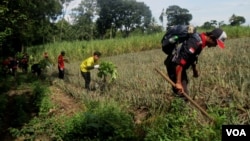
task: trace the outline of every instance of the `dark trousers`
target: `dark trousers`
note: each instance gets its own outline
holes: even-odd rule
[[[22,71],[26,73],[28,72],[28,65],[29,64],[25,63],[23,64],[22,65]]]
[[[86,89],[90,89],[91,75],[91,73],[89,72],[82,72],[81,70],[81,74],[85,81],[85,87]]]
[[[38,64],[33,64],[31,67],[31,71],[33,74],[37,74],[37,76],[40,76],[41,74],[41,70],[42,72],[40,65]]]
[[[169,78],[175,83],[176,83],[176,68],[177,64],[173,62],[172,61],[173,55],[168,55],[168,56],[164,62],[164,63],[166,67]],[[182,78],[181,82],[184,90],[184,92],[188,94],[188,90],[187,87],[188,83],[188,79],[186,71],[186,69],[183,69],[182,72],[181,76],[182,75],[181,79]],[[172,87],[173,92],[176,94],[178,94],[178,90],[174,87]]]
[[[64,79],[64,69],[61,70],[60,67],[58,67],[59,75],[58,77],[61,79]]]

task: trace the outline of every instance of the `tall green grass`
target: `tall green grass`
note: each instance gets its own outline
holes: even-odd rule
[[[48,52],[50,58],[55,64],[57,61],[57,57],[63,49],[66,53],[66,57],[70,59],[71,61],[82,60],[87,57],[93,54],[93,52],[97,50],[102,52],[103,56],[112,56],[131,52],[135,52],[152,49],[161,48],[161,39],[164,34],[164,32],[160,33],[149,35],[139,35],[131,37],[125,38],[121,38],[102,40],[81,41],[67,42],[58,42],[51,44],[47,44],[40,46],[29,47],[28,50],[29,55],[31,55],[34,63],[37,62],[43,58],[43,53]],[[226,31],[229,39],[233,38],[246,37],[250,37],[250,26],[225,26],[221,28]],[[199,28],[196,31],[201,32],[211,31],[213,29],[207,30]]]
[[[155,48],[160,48],[160,41],[162,34],[159,33],[154,35],[137,36],[126,38],[111,39],[103,40],[82,41],[68,42],[59,42],[52,44],[48,44],[41,46],[36,46],[28,48],[28,52],[30,56],[31,55],[34,60],[33,62],[38,62],[43,58],[43,54],[44,52],[48,52],[50,59],[54,61],[55,62],[57,61],[57,57],[63,49],[66,53],[65,57],[69,58],[71,61],[78,60],[82,60],[87,57],[92,55],[94,51],[98,50],[99,51],[104,55],[102,56],[112,56],[125,53],[142,51],[143,50],[147,50]]]

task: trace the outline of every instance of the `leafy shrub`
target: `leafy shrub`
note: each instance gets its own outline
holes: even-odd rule
[[[212,126],[196,124],[194,124],[197,119],[196,118],[196,111],[192,111],[193,113],[194,114],[190,114],[190,109],[187,108],[186,103],[183,102],[183,100],[177,99],[171,103],[171,106],[169,110],[166,115],[160,116],[153,122],[151,126],[149,126],[145,127],[147,133],[146,134],[145,141],[158,140],[170,141],[175,140],[181,141],[200,140],[206,141],[215,140],[213,141],[219,140],[219,138],[218,134],[216,134],[214,129],[212,129]]]
[[[49,93],[47,87],[39,83],[34,83],[33,93],[33,97],[32,101],[33,99],[32,103],[33,101],[33,106],[39,110],[38,113],[39,111],[41,115],[41,113],[46,113],[49,109],[51,105],[50,106],[48,96],[47,94]]]
[[[109,75],[110,77],[110,82],[114,81],[117,77],[117,73],[116,66],[111,62],[101,62],[100,65],[99,69],[98,69],[99,71],[97,75],[99,76],[97,77],[103,78],[104,81],[106,81],[106,79]]]
[[[3,79],[2,80],[3,76],[0,75],[0,89],[2,93],[6,92],[12,88],[10,87],[14,85],[12,84],[7,80],[5,79]],[[2,78],[1,78],[1,77],[2,77]]]
[[[51,131],[54,126],[55,122],[53,119],[48,119],[47,120],[46,115],[51,107],[52,106],[49,99],[48,94],[49,92],[47,88],[42,84],[38,82],[37,82],[33,84],[34,86],[32,95],[31,99],[27,100],[27,96],[20,96],[15,98],[15,106],[13,106],[15,111],[16,111],[13,116],[14,117],[18,117],[17,119],[12,122],[16,124],[19,123],[27,123],[20,129],[16,128],[16,126],[9,128],[10,134],[14,137],[22,137],[25,139],[30,140],[34,140],[40,135],[46,135],[50,136],[50,134],[54,135]],[[38,112],[40,116],[36,117],[35,117],[29,121],[27,121],[28,116],[26,112],[26,108],[27,109],[33,112]],[[31,105],[24,105],[28,103],[29,100]]]
[[[78,140],[130,140],[134,138],[135,138],[134,133],[134,127],[131,116],[121,110],[116,104],[114,105],[111,104],[103,105],[96,103],[95,102],[96,107],[92,106],[93,109],[91,109],[88,111],[77,116],[75,116],[70,125],[72,126],[67,129],[71,129],[67,132],[63,138],[65,140],[73,140],[71,139]]]
[[[0,135],[2,130],[3,132],[2,128],[3,130],[3,127],[4,119],[3,119],[5,115],[4,116],[4,112],[6,109],[7,104],[8,100],[6,95],[0,95]]]
[[[102,62],[101,61],[100,66],[98,70],[99,70],[97,74],[98,77],[101,78],[101,81],[99,82],[100,86],[100,90],[104,92],[105,90],[109,90],[114,81],[117,77],[118,74],[117,73],[116,66],[111,62]]]
[[[19,96],[14,96],[12,99],[12,103],[11,101],[12,106],[7,109],[11,111],[9,114],[11,114],[8,116],[13,117],[19,117],[17,118],[13,118],[11,121],[10,125],[13,127],[17,127],[21,126],[21,125],[29,120],[29,103],[26,101],[29,101],[29,97],[28,96],[18,95]]]

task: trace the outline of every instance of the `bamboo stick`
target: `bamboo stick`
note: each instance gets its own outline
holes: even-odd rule
[[[197,108],[208,118],[213,122],[214,122],[214,119],[211,117],[210,116],[205,110],[201,107],[193,100],[184,92],[182,94]],[[156,67],[155,70],[160,74],[161,74],[162,77],[166,80],[173,86],[175,87],[175,83],[167,76],[158,69]]]

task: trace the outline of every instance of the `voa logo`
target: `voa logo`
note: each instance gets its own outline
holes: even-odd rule
[[[244,129],[226,129],[226,132],[228,136],[246,136],[246,133]]]

